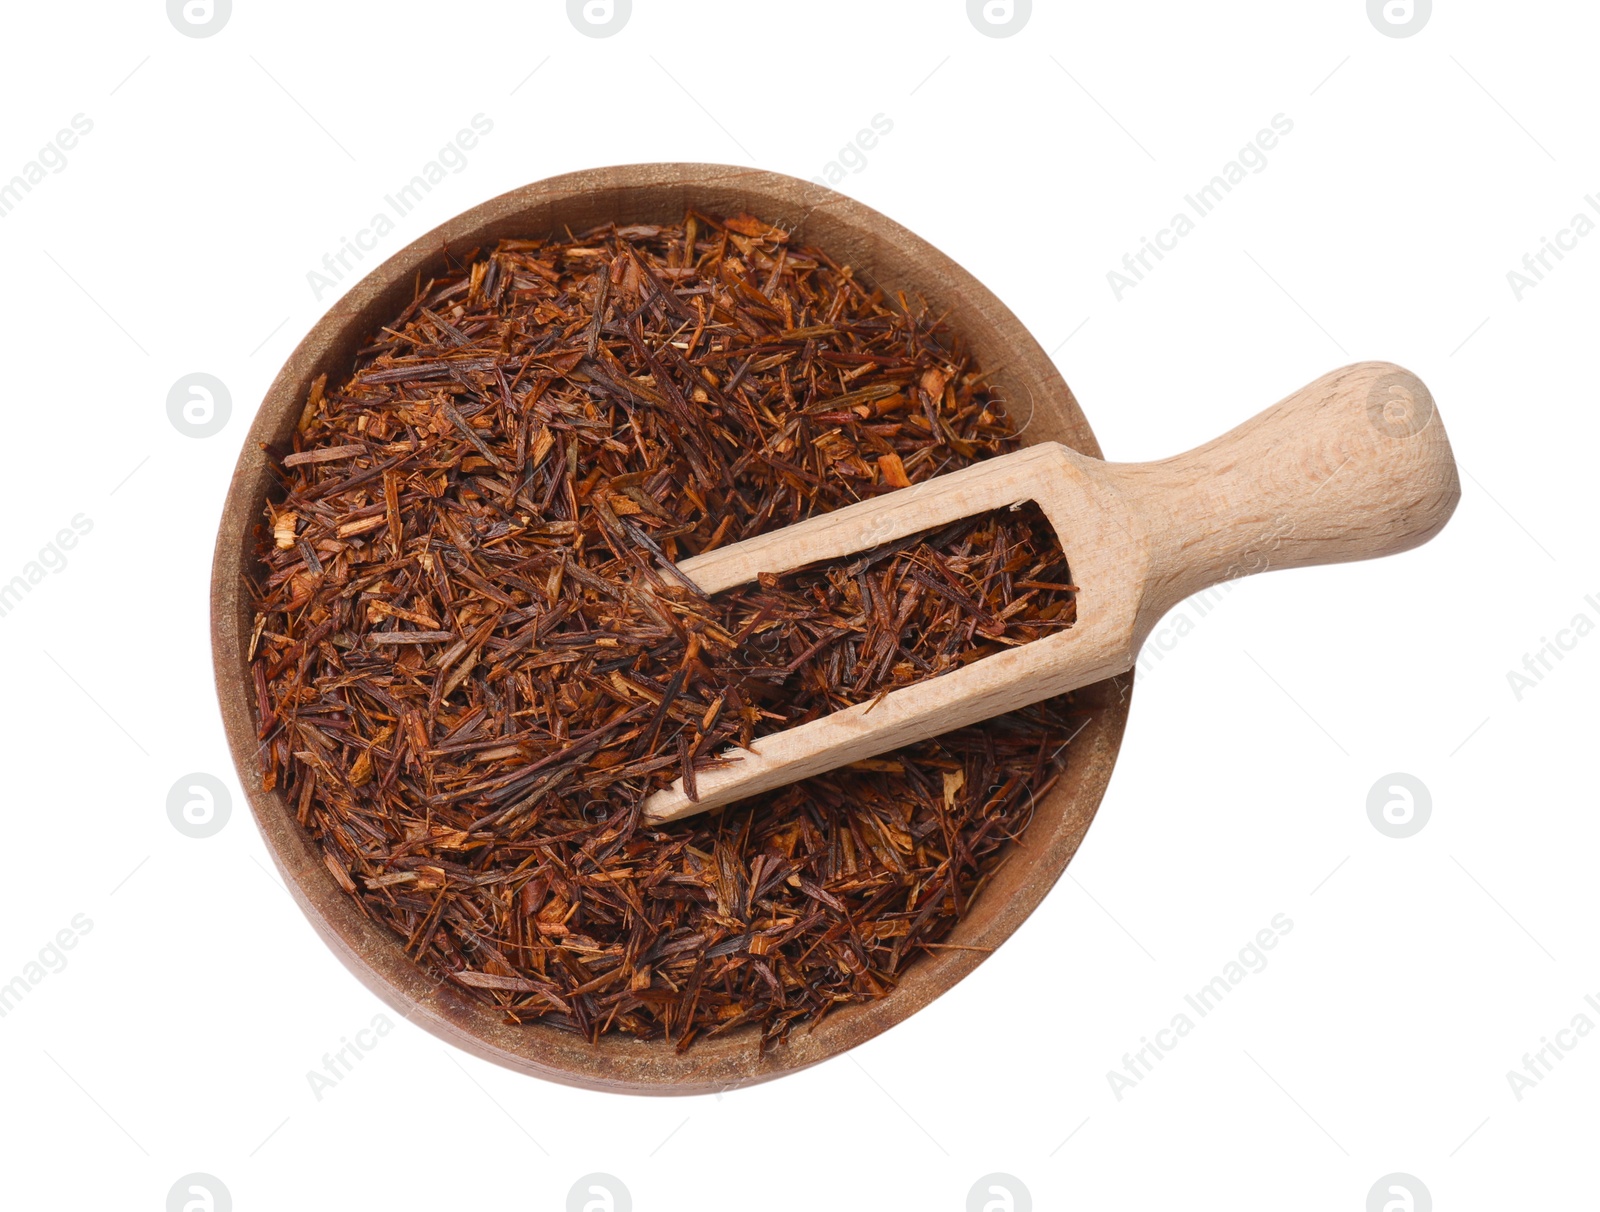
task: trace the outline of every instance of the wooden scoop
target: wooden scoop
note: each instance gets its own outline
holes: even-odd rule
[[[1061,540],[1078,592],[1076,623],[1070,628],[919,683],[726,752],[729,763],[697,773],[697,798],[690,801],[680,780],[646,800],[645,819],[660,823],[699,813],[968,725],[1127,671],[1155,623],[1182,599],[1221,582],[1264,570],[1365,559],[1404,551],[1428,540],[1446,524],[1459,498],[1459,480],[1450,447],[1429,391],[1415,375],[1390,363],[1362,363],[1330,373],[1221,437],[1184,455],[1149,464],[1108,464],[1049,441],[687,560],[678,567],[708,595],[773,574],[843,557],[998,508],[1036,501]]]

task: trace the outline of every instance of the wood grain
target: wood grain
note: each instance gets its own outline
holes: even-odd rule
[[[1020,708],[1129,670],[1154,624],[1180,600],[1221,582],[1266,570],[1382,557],[1415,547],[1442,529],[1459,501],[1459,478],[1444,427],[1425,384],[1401,367],[1373,361],[1333,371],[1207,445],[1171,459],[1151,464],[1109,464],[1053,443],[1037,445],[685,561],[680,567],[708,593],[851,554],[990,510],[1035,499],[1055,527],[1080,590],[1075,627],[779,733],[723,755],[729,764],[700,772],[692,801],[680,780],[646,800],[645,817],[659,824],[696,814]]]
[[[1091,823],[1114,767],[1131,701],[1131,674],[1083,689],[1077,699],[1086,716],[1062,778],[1036,805],[1034,821],[948,940],[952,945],[911,964],[891,994],[880,1001],[845,1007],[763,1055],[746,1029],[703,1040],[681,1055],[671,1046],[606,1036],[594,1045],[549,1025],[509,1025],[496,1012],[432,982],[403,952],[400,941],[370,920],[334,880],[315,844],[278,791],[262,791],[247,655],[254,611],[248,582],[256,533],[275,482],[270,450],[284,451],[315,377],[348,374],[356,351],[411,301],[415,281],[429,278],[447,259],[500,240],[584,229],[605,222],[678,223],[689,206],[721,214],[752,213],[784,226],[884,290],[919,294],[938,312],[947,313],[1015,415],[1029,420],[1026,441],[1055,441],[1092,457],[1100,454],[1091,429],[1054,364],[1014,315],[970,273],[913,233],[866,206],[810,182],[746,168],[692,163],[634,165],[588,170],[536,182],[476,206],[400,250],[350,289],[307,334],[274,379],[245,438],[219,525],[211,581],[211,633],[216,686],[228,743],[257,825],[292,895],[325,943],[390,1008],[457,1047],[522,1073],[587,1088],[647,1094],[702,1094],[771,1079],[839,1055],[901,1021],[956,984],[1017,929],[1060,877]]]

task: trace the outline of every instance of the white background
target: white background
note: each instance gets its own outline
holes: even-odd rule
[[[808,0],[804,5],[640,0],[616,37],[582,37],[557,0],[369,4],[241,0],[215,37],[180,37],[158,0],[7,7],[0,89],[0,183],[81,112],[94,129],[0,224],[5,399],[0,582],[18,574],[77,513],[94,528],[0,625],[7,788],[0,983],[18,974],[77,913],[94,927],[0,1022],[5,1206],[160,1209],[179,1175],[214,1174],[244,1209],[415,1206],[561,1209],[579,1175],[608,1172],[647,1209],[962,1208],[980,1175],[1012,1174],[1039,1208],[1361,1209],[1380,1175],[1414,1174],[1440,1209],[1575,1208],[1593,1201],[1599,1032],[1517,1099],[1505,1075],[1597,998],[1594,741],[1600,636],[1589,636],[1519,702],[1506,675],[1581,612],[1600,622],[1594,518],[1596,236],[1517,300],[1506,275],[1600,192],[1592,72],[1600,12],[1585,3],[1442,2],[1416,37],[1380,35],[1359,0],[1039,4],[1014,37],[980,36],[959,0]],[[1463,471],[1464,497],[1451,526],[1425,549],[1377,563],[1285,573],[1242,583],[1141,677],[1116,777],[1069,875],[1003,950],[946,997],[858,1051],[795,1077],[717,1098],[643,1099],[577,1092],[481,1064],[402,1021],[341,1085],[316,1099],[305,1074],[383,1009],[319,942],[281,886],[237,788],[210,685],[206,582],[219,505],[253,409],[282,360],[323,311],[305,276],[480,111],[495,129],[365,263],[363,270],[459,211],[530,180],[602,163],[706,159],[814,176],[878,113],[894,127],[841,186],[966,264],[1052,349],[1111,458],[1160,458],[1208,439],[1330,368],[1365,357],[1402,361],[1432,386]],[[1295,129],[1193,234],[1119,303],[1105,276],[1280,112]],[[1294,925],[1256,972],[1119,1101],[1106,1078],[1279,912]],[[233,818],[215,838],[193,840],[167,822],[168,788],[198,770],[233,789]],[[232,418],[215,438],[187,438],[167,420],[167,389],[199,370],[231,389]],[[1394,771],[1429,788],[1433,816],[1414,838],[1387,838],[1367,818],[1368,789]]]

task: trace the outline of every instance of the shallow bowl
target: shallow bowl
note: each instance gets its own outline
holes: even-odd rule
[[[1127,716],[1132,674],[1077,692],[1090,714],[1071,744],[1066,773],[1036,806],[1033,822],[947,941],[955,945],[913,963],[895,990],[881,1000],[842,1008],[761,1055],[754,1027],[698,1042],[681,1055],[669,1044],[611,1035],[594,1044],[550,1025],[508,1025],[495,1010],[438,984],[402,953],[399,939],[367,918],[334,880],[315,843],[279,793],[263,791],[247,648],[254,618],[249,576],[273,474],[266,448],[286,448],[314,378],[347,376],[358,348],[411,301],[415,282],[440,270],[446,259],[509,237],[535,237],[607,223],[675,223],[691,208],[722,214],[749,212],[787,229],[886,291],[920,295],[958,331],[1024,428],[1024,442],[1055,440],[1097,457],[1099,448],[1077,402],[1045,352],[1008,309],[959,264],[889,218],[825,187],[779,174],[710,164],[664,163],[603,168],[550,178],[496,197],[448,221],[385,261],[349,290],[309,332],[274,379],[249,431],[226,500],[216,543],[211,591],[215,684],[234,762],[262,834],[291,892],[322,937],[351,971],[398,1013],[469,1053],[531,1075],[588,1088],[638,1093],[704,1093],[770,1079],[840,1054],[907,1018],[966,976],[1019,926],[1061,876],[1094,816],[1111,775]],[[978,1048],[972,1037],[951,1046]]]

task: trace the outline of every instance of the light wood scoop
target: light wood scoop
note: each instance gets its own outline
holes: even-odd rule
[[[1149,464],[1109,464],[1048,441],[684,561],[679,568],[708,594],[862,551],[994,509],[1035,501],[1060,537],[1078,593],[1073,627],[791,729],[755,739],[750,750],[728,750],[729,764],[696,773],[698,799],[689,800],[681,780],[646,800],[645,819],[659,823],[693,815],[1020,708],[1129,670],[1155,622],[1183,599],[1213,585],[1264,570],[1374,558],[1403,551],[1427,541],[1446,524],[1459,498],[1459,480],[1448,440],[1427,387],[1412,373],[1389,363],[1361,363],[1330,373],[1221,437],[1188,453]]]

